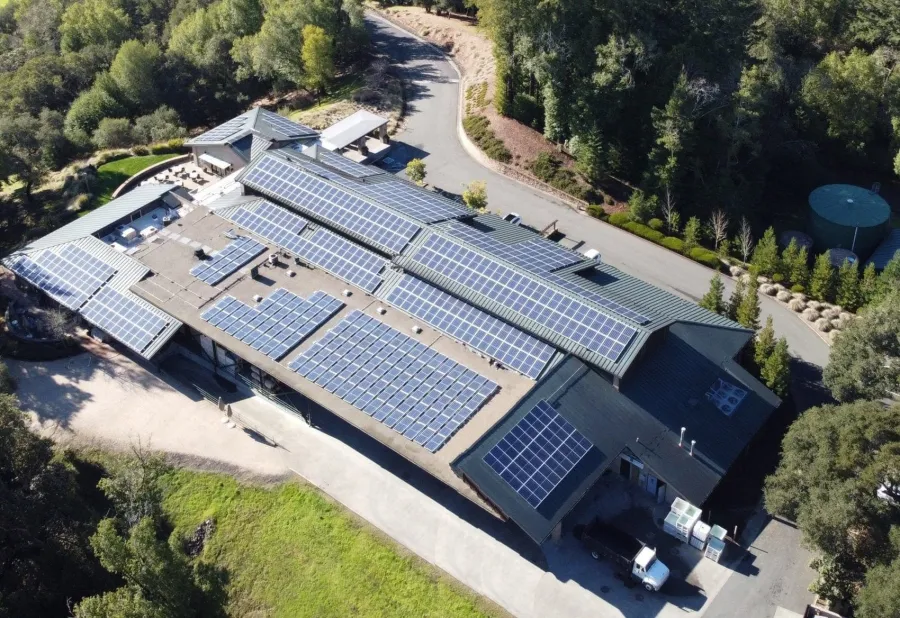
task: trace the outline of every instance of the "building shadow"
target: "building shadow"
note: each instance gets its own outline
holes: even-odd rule
[[[388,155],[392,161],[385,165],[390,170],[400,171],[404,169],[409,161],[416,159],[425,159],[430,153],[418,147],[402,141],[393,141]]]

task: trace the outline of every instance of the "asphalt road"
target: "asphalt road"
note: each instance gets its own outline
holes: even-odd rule
[[[528,225],[540,229],[556,220],[561,232],[585,243],[582,249],[593,248],[599,250],[604,261],[634,276],[695,302],[707,291],[713,271],[688,259],[598,220],[587,217],[548,196],[492,171],[470,157],[459,142],[456,129],[459,91],[459,75],[439,51],[380,18],[368,14],[367,21],[373,40],[379,51],[390,57],[407,83],[408,112],[402,131],[395,136],[395,147],[390,156],[402,161],[418,156],[426,162],[428,183],[447,191],[460,194],[465,185],[475,179],[486,181],[490,211],[519,213]],[[769,297],[761,297],[763,318],[771,313],[778,334],[786,337],[795,356],[817,367],[827,365],[828,347],[821,338],[796,316]],[[730,293],[732,282],[726,279],[726,287]]]

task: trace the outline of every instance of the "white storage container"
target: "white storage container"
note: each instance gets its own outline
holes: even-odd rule
[[[711,529],[709,525],[702,521],[698,521],[693,528],[690,541],[690,545],[700,550],[703,550],[708,540]]]
[[[673,502],[670,512],[666,517],[664,521],[664,531],[686,543],[690,540],[692,531],[695,525],[699,521],[701,514],[701,510],[693,505],[680,498],[676,498]]]
[[[705,557],[710,559],[716,562],[720,562],[726,546],[725,538],[727,533],[725,529],[716,525],[710,529],[708,544],[705,551]]]

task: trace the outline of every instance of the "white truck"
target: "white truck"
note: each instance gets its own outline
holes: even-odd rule
[[[596,520],[589,524],[576,526],[574,532],[576,538],[580,539],[591,552],[592,557],[599,560],[602,556],[608,558],[618,568],[640,583],[647,591],[659,591],[668,579],[670,572],[669,568],[657,558],[655,549],[646,546],[643,542],[611,525]]]

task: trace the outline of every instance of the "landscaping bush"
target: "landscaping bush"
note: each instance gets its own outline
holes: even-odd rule
[[[774,283],[781,283],[784,281],[784,277],[785,276],[780,273],[774,273],[772,277],[773,284]]]
[[[130,151],[110,151],[106,152],[103,152],[97,156],[94,163],[95,167],[99,167],[111,162],[123,159],[131,156]]]
[[[148,147],[141,145],[136,146],[132,147],[131,151],[133,155],[138,156],[144,156],[149,155],[150,151]]]
[[[665,238],[664,234],[658,231],[652,229],[647,226],[637,222],[629,221],[622,225],[621,227],[634,234],[658,244]]]
[[[716,253],[708,249],[701,247],[694,247],[689,253],[690,258],[713,269],[720,269],[721,263]]]
[[[804,288],[806,287],[801,284],[796,284],[791,287],[791,291],[795,293],[805,293],[806,289]]]
[[[684,245],[682,240],[678,238],[672,237],[664,237],[660,243],[663,246],[671,250],[681,253],[683,252]]]
[[[563,167],[562,162],[550,154],[543,151],[528,167],[536,177],[554,187],[568,194],[581,199],[587,199],[589,190],[579,182],[577,174],[570,169]]]
[[[161,154],[180,153],[184,148],[184,140],[180,138],[174,138],[166,142],[154,144],[149,147],[150,154]]]
[[[79,212],[80,211],[90,204],[90,202],[93,196],[89,193],[83,193],[76,196],[72,201],[70,205],[69,209],[75,212]]]
[[[587,212],[589,216],[603,220],[608,220],[608,216],[603,206],[595,204],[592,204],[587,207]]]
[[[661,231],[664,227],[664,223],[661,219],[657,218],[651,218],[648,222],[648,226],[654,230]]]
[[[11,374],[6,364],[1,362],[0,363],[0,393],[7,394],[12,394],[16,389],[16,383],[15,379]]]
[[[498,139],[490,126],[489,120],[486,117],[478,115],[469,115],[463,121],[463,127],[467,134],[486,155],[495,160],[507,163],[512,159],[511,154],[502,141]]]
[[[623,227],[625,223],[631,222],[630,214],[626,212],[618,212],[610,215],[608,219],[609,223],[618,227]]]

